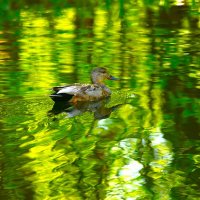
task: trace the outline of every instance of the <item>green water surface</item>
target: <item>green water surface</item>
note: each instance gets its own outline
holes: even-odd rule
[[[200,200],[200,50],[200,29],[199,0],[140,0],[134,1],[112,0],[98,1],[92,0],[84,1],[80,0],[56,1],[39,0],[35,1],[20,0],[0,1],[0,138],[0,200]],[[75,82],[90,83],[90,70],[95,66],[106,67],[113,76],[121,78],[117,81],[106,83],[113,92],[111,98],[96,102],[79,104],[76,108],[72,108],[65,102],[56,105],[49,97],[51,86],[70,84]]]

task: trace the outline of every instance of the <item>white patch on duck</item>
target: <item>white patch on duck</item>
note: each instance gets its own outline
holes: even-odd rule
[[[80,92],[81,90],[81,86],[67,86],[69,87],[65,87],[58,91],[57,94],[65,93],[66,94],[74,95]]]

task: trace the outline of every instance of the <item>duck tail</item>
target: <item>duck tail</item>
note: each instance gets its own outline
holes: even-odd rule
[[[64,93],[60,93],[58,94],[51,94],[50,97],[54,102],[59,101],[68,101],[74,96],[69,94]]]

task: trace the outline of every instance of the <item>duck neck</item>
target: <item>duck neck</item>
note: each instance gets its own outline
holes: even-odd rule
[[[98,85],[102,87],[107,87],[105,85],[100,78],[96,76],[94,78],[92,75],[91,79],[92,83]]]
[[[91,77],[92,83],[101,87],[103,91],[107,93],[109,96],[111,94],[111,90],[101,81],[97,78],[95,77],[96,78]]]
[[[107,87],[106,86],[103,82],[99,81],[95,81],[97,80],[93,81],[92,82],[92,83],[99,86],[103,88]]]

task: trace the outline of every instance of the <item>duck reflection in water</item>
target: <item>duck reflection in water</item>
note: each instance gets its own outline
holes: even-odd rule
[[[89,112],[94,113],[94,118],[97,119],[104,119],[109,117],[111,113],[122,105],[123,104],[114,105],[116,106],[108,107],[106,106],[110,100],[110,97],[106,97],[108,98],[102,100],[89,102],[85,102],[79,101],[81,102],[76,102],[76,104],[70,102],[62,101],[55,101],[55,102],[51,110],[48,112],[49,116],[57,115],[61,113],[66,113],[69,118],[72,117],[74,117],[82,114],[86,112]]]

